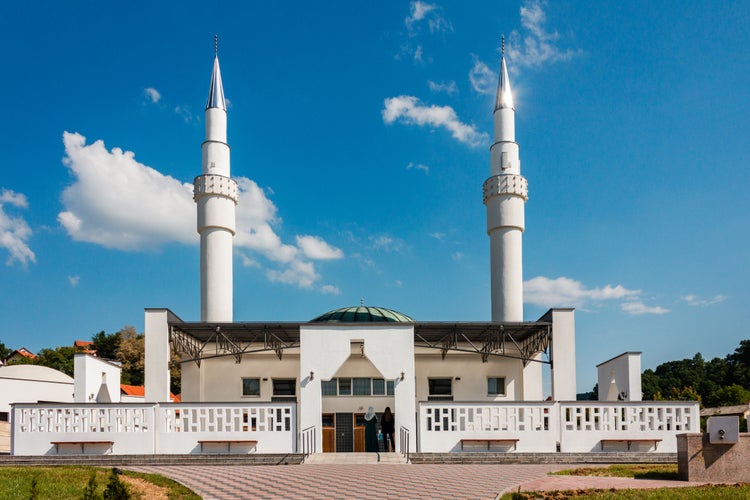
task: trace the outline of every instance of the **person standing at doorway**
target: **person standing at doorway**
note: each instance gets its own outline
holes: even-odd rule
[[[374,409],[371,405],[367,410],[367,411],[364,417],[365,425],[365,452],[379,452],[377,432],[377,418]]]
[[[395,442],[394,438],[395,428],[395,421],[393,413],[391,411],[390,407],[386,407],[382,416],[381,425],[381,429],[384,441],[384,452],[395,452]]]

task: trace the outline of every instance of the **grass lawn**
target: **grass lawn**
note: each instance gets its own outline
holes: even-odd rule
[[[96,474],[96,490],[100,499],[108,483],[111,469],[79,466],[56,466],[54,467],[0,467],[0,500],[27,500],[32,498],[32,484],[36,478],[37,499],[82,499],[92,473]],[[194,500],[201,498],[184,486],[169,479],[157,475],[123,471],[119,478],[127,487],[133,498]]]
[[[735,485],[711,485],[696,487],[666,488],[645,490],[586,490],[564,491],[534,492],[518,492],[505,494],[501,500],[523,500],[527,499],[564,500],[574,498],[607,499],[644,499],[648,500],[675,499],[727,499],[750,498],[750,485],[742,484]],[[620,477],[627,477],[643,479],[656,479],[677,480],[677,465],[669,465],[655,464],[631,465],[625,464],[606,467],[587,467],[560,471],[555,474],[564,475]]]

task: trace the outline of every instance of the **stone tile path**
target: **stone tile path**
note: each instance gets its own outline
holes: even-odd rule
[[[581,465],[549,464],[530,465],[526,464],[404,464],[398,454],[382,454],[379,463],[375,454],[356,453],[311,455],[303,465],[274,466],[208,466],[190,465],[125,467],[132,470],[159,474],[181,482],[207,500],[250,499],[363,499],[371,498],[418,499],[496,499],[500,493],[514,491],[541,491],[590,489],[637,489],[694,486],[705,484],[692,482],[581,476],[549,476],[548,472],[577,467]]]

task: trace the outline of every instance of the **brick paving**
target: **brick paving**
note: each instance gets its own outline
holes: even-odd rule
[[[558,464],[518,465],[456,464],[452,465],[424,464],[340,464],[322,465],[308,464],[284,466],[161,466],[127,467],[132,470],[159,474],[181,482],[207,500],[250,499],[351,499],[384,498],[433,499],[445,498],[460,499],[493,499],[502,491],[513,490],[523,483],[546,476],[548,472],[570,467]]]
[[[692,486],[699,486],[710,483],[669,480],[637,479],[630,478],[587,476],[570,476],[552,475],[526,482],[519,486],[522,491],[557,491],[587,489],[640,489],[673,488]]]

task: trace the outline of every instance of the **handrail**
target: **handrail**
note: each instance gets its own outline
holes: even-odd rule
[[[299,444],[301,453],[306,457],[311,454],[317,452],[317,448],[315,426],[311,426],[299,432],[300,433]]]
[[[409,462],[410,446],[410,441],[409,437],[410,431],[406,427],[402,426],[400,428],[399,451],[405,458],[407,463]]]

